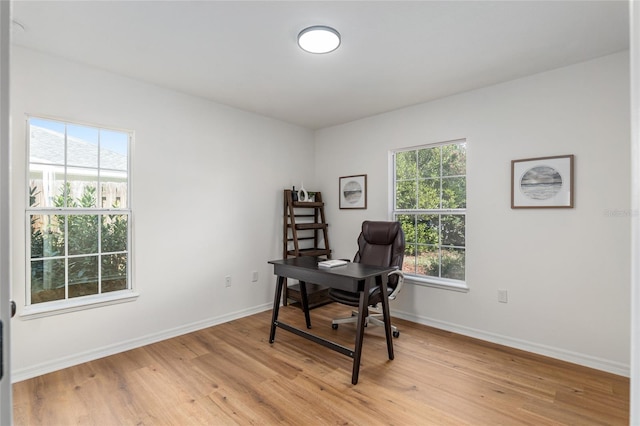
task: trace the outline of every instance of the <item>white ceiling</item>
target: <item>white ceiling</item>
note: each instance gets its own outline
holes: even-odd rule
[[[49,53],[228,105],[313,129],[325,127],[587,60],[627,49],[629,44],[628,1],[323,1],[69,1],[40,1],[14,0],[12,17],[26,29],[13,31],[13,44]],[[342,34],[342,46],[332,54],[319,55],[307,54],[296,45],[296,36],[301,29],[317,24],[333,26]]]

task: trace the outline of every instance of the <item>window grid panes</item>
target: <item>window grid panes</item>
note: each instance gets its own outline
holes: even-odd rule
[[[463,140],[450,143],[418,147],[414,149],[398,151],[393,156],[394,180],[393,218],[401,223],[405,234],[406,246],[403,270],[406,274],[418,277],[465,282],[466,230],[466,145]]]
[[[129,269],[130,237],[129,180],[129,157],[131,133],[32,117],[28,121],[29,139],[28,143],[29,155],[28,198],[27,218],[30,224],[28,240],[29,266],[27,293],[27,304],[55,302],[131,289]]]

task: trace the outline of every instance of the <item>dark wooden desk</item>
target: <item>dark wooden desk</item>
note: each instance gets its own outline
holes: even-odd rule
[[[313,341],[331,349],[353,358],[352,384],[357,384],[358,380],[364,333],[365,317],[367,310],[368,295],[372,285],[379,286],[383,294],[387,294],[387,284],[388,274],[397,268],[391,267],[379,267],[366,265],[358,263],[349,263],[343,266],[331,268],[321,268],[317,266],[317,258],[304,256],[289,259],[269,261],[274,267],[274,274],[278,276],[275,292],[269,343],[274,343],[276,328],[278,327]],[[303,309],[307,328],[311,329],[311,324],[306,293],[306,282],[311,282],[347,291],[360,293],[355,342],[355,348],[351,349],[289,325],[278,320],[278,316],[285,277],[296,279],[300,282]],[[388,298],[382,297],[382,307],[389,360],[394,358],[391,326],[389,311]]]

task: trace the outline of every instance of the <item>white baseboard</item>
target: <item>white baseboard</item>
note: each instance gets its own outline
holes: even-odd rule
[[[393,316],[413,322],[444,330],[490,342],[561,360],[618,375],[626,377],[630,377],[630,365],[590,356],[562,349],[539,344],[467,327],[462,326],[421,316],[405,312],[393,310]]]
[[[115,354],[189,333],[195,331],[224,323],[240,318],[262,312],[271,309],[273,304],[270,302],[265,304],[197,322],[151,334],[115,344],[73,355],[52,360],[22,369],[13,370],[11,373],[11,382],[15,383],[55,371]]]
[[[272,308],[271,302],[265,304],[167,330],[81,353],[56,359],[26,368],[12,371],[11,376],[12,384],[55,371],[164,340],[268,310]],[[393,310],[393,316],[417,323],[506,346],[542,355],[623,376],[630,377],[630,365],[551,347],[475,329],[416,315],[410,313]]]

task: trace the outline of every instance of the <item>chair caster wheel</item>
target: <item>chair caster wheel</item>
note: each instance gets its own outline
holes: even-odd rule
[[[338,328],[338,324],[332,324],[332,328],[333,330],[337,330]]]
[[[392,334],[394,338],[398,338],[400,334],[400,332],[398,331],[393,331]]]

